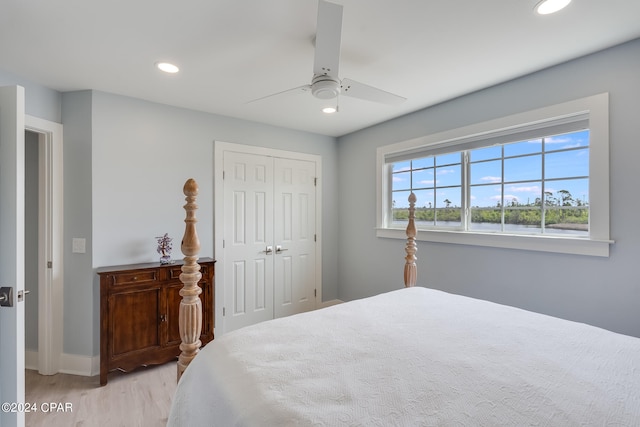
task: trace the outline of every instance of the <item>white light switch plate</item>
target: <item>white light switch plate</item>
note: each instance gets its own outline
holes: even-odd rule
[[[72,252],[75,253],[85,253],[86,251],[86,239],[82,238],[73,238],[72,241]]]

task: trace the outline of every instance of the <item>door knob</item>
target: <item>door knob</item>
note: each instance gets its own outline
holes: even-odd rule
[[[288,250],[287,248],[282,248],[281,245],[277,245],[276,248],[276,253],[278,254]]]
[[[5,307],[13,307],[13,288],[11,287],[1,287],[0,290],[0,306]]]
[[[267,254],[272,254],[273,251],[273,247],[271,246],[266,246],[266,248],[263,252]]]

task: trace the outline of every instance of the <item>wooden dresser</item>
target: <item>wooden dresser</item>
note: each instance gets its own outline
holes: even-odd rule
[[[117,369],[127,372],[141,366],[165,363],[176,359],[180,352],[179,346],[181,342],[178,319],[180,302],[182,298],[179,294],[182,284],[180,280],[182,261],[177,261],[173,264],[163,265],[153,263],[105,267],[100,268],[96,271],[100,278],[100,385],[106,385],[108,372]],[[202,278],[199,283],[202,290],[201,294],[203,326],[200,339],[203,345],[214,339],[214,261],[210,258],[203,258],[197,261],[201,267]]]

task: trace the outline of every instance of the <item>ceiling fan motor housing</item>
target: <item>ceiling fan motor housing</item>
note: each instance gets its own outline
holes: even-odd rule
[[[339,80],[333,77],[326,75],[315,75],[312,81],[311,87],[311,91],[314,97],[321,99],[331,99],[335,98],[339,95],[340,91],[340,84]]]

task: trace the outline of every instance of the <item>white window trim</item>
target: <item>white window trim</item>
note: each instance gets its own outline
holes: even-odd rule
[[[610,246],[613,242],[609,237],[609,100],[608,92],[584,98],[439,133],[380,147],[377,150],[377,202],[376,231],[377,237],[406,239],[405,230],[387,227],[390,222],[386,211],[391,195],[391,184],[389,180],[389,165],[384,162],[387,157],[405,152],[417,151],[421,147],[433,146],[456,145],[456,141],[466,141],[499,132],[507,132],[511,129],[557,120],[562,117],[571,117],[580,114],[588,114],[590,135],[590,182],[589,186],[590,216],[590,237],[561,237],[550,235],[519,235],[483,233],[471,231],[419,230],[416,240],[421,241],[460,244],[572,254],[608,257]]]

